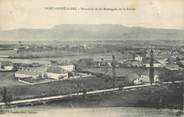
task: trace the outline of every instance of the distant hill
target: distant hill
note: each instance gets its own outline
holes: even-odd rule
[[[104,24],[100,25],[92,24],[88,25],[74,24],[64,24],[60,25],[57,25],[49,29],[19,29],[3,31],[0,31],[0,40],[12,40],[27,41],[25,40],[34,41],[48,41],[48,40],[52,41],[53,40],[62,41],[69,40],[67,41],[80,40],[90,41],[93,40],[183,40],[184,38],[184,30],[168,29],[155,29],[151,28],[131,27],[126,27],[121,25],[111,24]]]

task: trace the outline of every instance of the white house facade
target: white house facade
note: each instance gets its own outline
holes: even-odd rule
[[[64,64],[62,65],[58,65],[59,67],[66,71],[71,72],[75,70],[75,66],[72,64]]]
[[[68,71],[65,70],[58,66],[50,66],[47,68],[46,75],[49,79],[50,78],[57,80],[62,79],[67,79],[68,77]]]

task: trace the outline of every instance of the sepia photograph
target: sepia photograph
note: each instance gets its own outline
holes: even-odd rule
[[[0,117],[98,117],[184,117],[184,14],[184,0],[125,0],[61,0],[0,0]]]

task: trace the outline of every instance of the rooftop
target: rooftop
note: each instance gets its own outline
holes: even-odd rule
[[[12,65],[14,64],[10,61],[0,61],[0,64],[5,66],[6,65]]]
[[[47,72],[56,73],[60,74],[63,73],[67,73],[67,71],[66,71],[61,68],[57,66],[50,66],[47,68]]]
[[[45,67],[39,67],[37,68],[27,68],[19,70],[15,73],[20,74],[33,75],[37,75],[45,73],[46,70]]]

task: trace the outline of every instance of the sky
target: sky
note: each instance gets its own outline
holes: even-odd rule
[[[56,25],[61,24],[119,24],[127,26],[136,27],[162,28],[177,29],[184,29],[184,0],[0,0],[0,30],[8,30],[22,28],[50,28]],[[74,7],[78,9],[82,7],[91,8],[134,8],[135,10],[110,11],[93,11],[75,10],[45,9],[49,7],[56,8],[66,7],[69,8]]]

